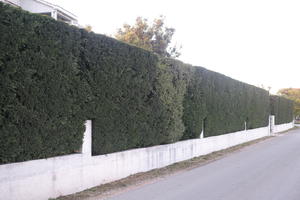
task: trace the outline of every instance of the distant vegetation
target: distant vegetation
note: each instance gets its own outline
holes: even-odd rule
[[[180,49],[176,46],[171,46],[172,38],[175,32],[175,28],[165,27],[165,19],[162,15],[158,18],[154,19],[152,24],[149,23],[147,19],[140,17],[137,18],[134,25],[124,24],[122,28],[121,27],[115,35],[115,38],[119,40],[156,53],[161,56],[165,57],[169,57],[176,58],[180,56]]]

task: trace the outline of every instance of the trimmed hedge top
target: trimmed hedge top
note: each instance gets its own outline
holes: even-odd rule
[[[248,129],[267,126],[269,111],[269,96],[267,91],[235,80],[218,73],[210,71],[204,68],[188,65],[176,60],[161,58],[151,52],[126,44],[105,36],[88,32],[54,20],[50,18],[22,11],[0,3],[0,147],[0,163],[5,163],[29,160],[73,153],[80,151],[84,129],[84,120],[93,119],[92,151],[94,155],[103,154],[130,149],[174,142],[185,139],[198,138],[204,126],[205,137],[223,134],[244,129],[246,120]]]

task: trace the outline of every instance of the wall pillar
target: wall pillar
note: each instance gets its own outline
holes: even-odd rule
[[[274,132],[275,122],[275,116],[274,115],[270,115],[269,118],[269,131],[270,135]]]
[[[57,19],[57,12],[58,11],[54,10],[51,12],[51,17],[55,19],[56,21]]]
[[[84,134],[83,142],[82,147],[82,154],[86,155],[87,156],[91,156],[92,154],[92,120],[87,120],[85,123],[85,129],[86,127]]]
[[[199,136],[200,139],[204,138],[204,120],[202,120],[202,130],[200,134],[200,138]]]

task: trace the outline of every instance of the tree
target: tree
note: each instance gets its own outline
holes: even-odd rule
[[[92,32],[92,26],[91,25],[87,25],[83,28],[88,32]]]
[[[115,38],[121,41],[152,51],[162,56],[167,57],[171,57],[176,58],[180,56],[179,48],[175,45],[176,46],[170,46],[171,44],[172,38],[175,32],[175,28],[170,28],[165,26],[165,18],[162,16],[158,17],[160,18],[154,19],[153,24],[149,24],[147,18],[137,17],[134,25],[124,24],[122,28],[118,29],[117,33],[115,34]]]
[[[298,119],[300,116],[300,88],[283,88],[285,89],[281,89],[276,93],[279,95],[285,97],[294,101],[294,114]]]

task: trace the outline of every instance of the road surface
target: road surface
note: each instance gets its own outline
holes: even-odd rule
[[[238,152],[229,155],[219,160],[197,168],[165,178],[154,183],[148,184],[120,194],[107,198],[107,200],[300,200],[300,128],[262,142],[245,148]]]

